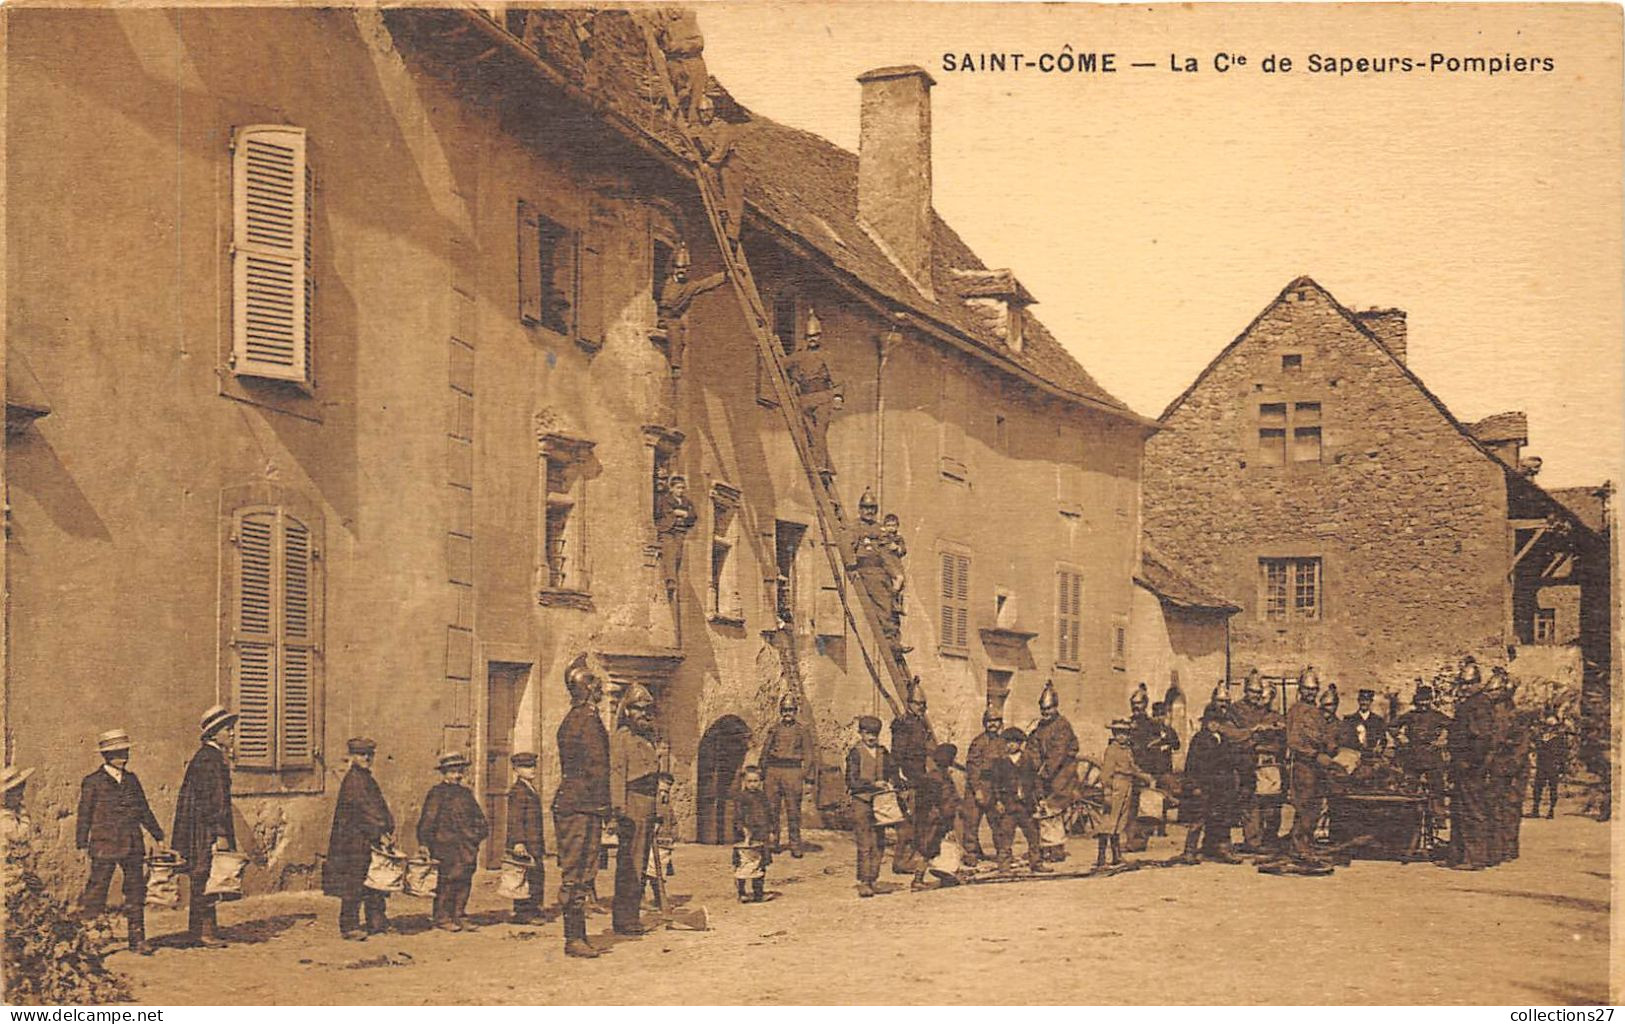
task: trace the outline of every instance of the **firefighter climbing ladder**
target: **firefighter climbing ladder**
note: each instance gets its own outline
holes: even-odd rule
[[[679,127],[685,130],[684,156],[689,159],[710,226],[728,271],[727,275],[769,374],[794,446],[810,484],[826,553],[844,615],[876,688],[895,716],[902,714],[898,704],[881,679],[880,672],[860,629],[851,605],[844,568],[843,524],[835,511],[835,497],[813,460],[797,393],[786,375],[782,351],[770,328],[770,323],[743,249],[732,247],[720,214],[718,199],[700,154],[679,119]],[[906,666],[890,654],[880,623],[867,603],[859,602],[865,626],[896,692],[907,694],[909,680]],[[649,54],[673,117],[678,119],[678,102],[665,59],[653,26],[639,17]]]

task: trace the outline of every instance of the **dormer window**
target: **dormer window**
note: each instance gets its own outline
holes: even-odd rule
[[[1025,308],[1036,301],[1009,270],[953,270],[952,275],[957,283],[960,297],[984,331],[1016,353],[1023,352],[1025,341]]]

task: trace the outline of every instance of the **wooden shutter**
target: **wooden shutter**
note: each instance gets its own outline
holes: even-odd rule
[[[941,553],[941,644],[946,647],[963,648],[968,647],[969,557],[945,551]]]
[[[535,208],[521,198],[518,204],[518,237],[517,248],[518,268],[517,273],[520,321],[528,325],[536,325],[541,322],[543,289],[540,277],[540,222]]]
[[[605,253],[610,231],[606,225],[607,212],[594,207],[587,219],[587,228],[581,237],[579,246],[580,258],[576,285],[577,333],[581,344],[595,349],[604,345],[610,302],[606,290],[609,280],[605,270]]]
[[[257,125],[239,129],[233,144],[233,372],[242,375],[304,383],[309,380],[310,218],[306,134],[300,127]]]
[[[282,548],[281,629],[278,768],[310,767],[314,762],[314,684],[316,629],[314,594],[314,552],[310,529],[303,523],[284,514],[282,521]]]
[[[274,722],[276,624],[274,555],[278,516],[274,510],[240,511],[232,531],[236,558],[232,637],[234,705],[240,716],[236,732],[236,762],[243,767],[274,768],[273,726]]]

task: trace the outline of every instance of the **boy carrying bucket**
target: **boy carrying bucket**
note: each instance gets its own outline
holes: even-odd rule
[[[521,861],[528,859],[532,864],[525,870],[526,897],[514,899],[511,921],[516,924],[534,923],[542,919],[541,904],[545,891],[544,845],[542,805],[535,786],[539,757],[535,752],[515,752],[511,758],[514,781],[507,795],[507,852]]]
[[[738,900],[742,903],[764,901],[765,872],[772,859],[769,838],[772,832],[773,818],[764,787],[764,775],[759,765],[751,764],[744,767],[741,784],[734,801],[734,823],[736,844],[733,854],[733,862]],[[747,879],[750,883],[750,894],[746,890]]]

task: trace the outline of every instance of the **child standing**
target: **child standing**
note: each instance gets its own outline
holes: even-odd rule
[[[901,781],[898,770],[889,753],[879,742],[881,724],[878,718],[865,715],[858,719],[859,742],[849,750],[845,764],[845,780],[850,799],[850,809],[856,853],[856,870],[859,896],[866,898],[876,895],[875,884],[879,877],[882,839],[881,826],[876,824],[874,801],[879,794],[895,789]]]
[[[1046,872],[1050,870],[1042,861],[1040,836],[1033,814],[1038,800],[1037,765],[1025,752],[1026,735],[1020,728],[1010,727],[1003,734],[1007,754],[993,764],[992,787],[995,813],[995,837],[997,868],[1002,874],[1010,871],[1014,833],[1018,827],[1026,840],[1029,869],[1034,872]]]
[[[740,849],[736,848],[733,855],[738,900],[742,903],[764,901],[765,870],[771,862],[771,847],[769,840],[773,825],[771,809],[764,788],[763,772],[759,766],[752,764],[744,767],[742,780],[734,802],[734,826],[736,843],[750,847],[757,857],[753,871],[742,869]],[[746,890],[747,879],[750,883],[750,894]]]
[[[923,778],[914,792],[914,825],[918,843],[919,861],[911,887],[918,890],[930,887],[925,878],[931,862],[940,852],[943,841],[955,826],[961,799],[950,772],[959,751],[953,743],[943,743],[934,749],[927,761]],[[958,884],[957,877],[939,872],[937,876],[943,885]]]
[[[1110,865],[1116,866],[1122,863],[1120,838],[1134,812],[1135,782],[1151,786],[1155,781],[1135,765],[1130,743],[1135,724],[1123,718],[1109,723],[1110,739],[1100,765],[1100,775],[1104,798],[1104,808],[1095,821],[1095,832],[1098,841],[1097,870],[1106,866],[1108,846],[1111,854]]]

